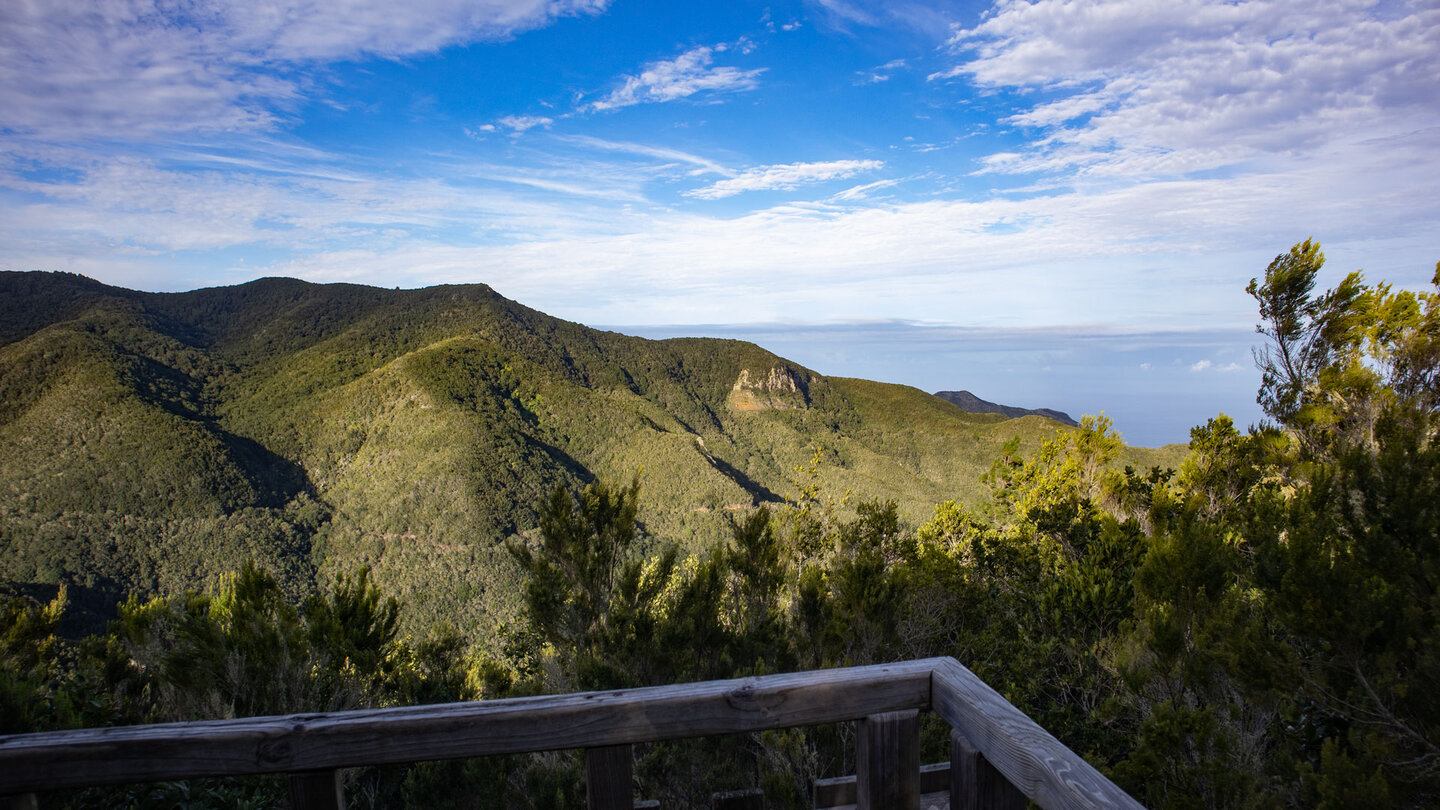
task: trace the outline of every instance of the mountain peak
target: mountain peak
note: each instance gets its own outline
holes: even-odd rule
[[[1072,427],[1078,426],[1077,422],[1066,413],[1047,408],[1031,409],[1002,405],[982,399],[967,391],[936,391],[935,396],[950,402],[965,411],[975,413],[994,413],[1013,418],[1029,415],[1042,416]]]

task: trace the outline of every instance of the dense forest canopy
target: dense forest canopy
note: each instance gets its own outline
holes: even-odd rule
[[[559,481],[532,502],[536,531],[513,533],[496,549],[520,575],[516,610],[489,645],[469,644],[453,623],[427,622],[422,634],[401,633],[409,606],[384,593],[370,568],[356,568],[303,598],[289,592],[275,559],[258,556],[207,590],[129,599],[108,631],[77,641],[63,637],[67,590],[47,601],[11,596],[0,616],[4,731],[327,709],[631,686],[952,654],[1144,803],[1159,808],[1432,807],[1440,802],[1440,461],[1436,375],[1440,365],[1440,264],[1432,291],[1413,293],[1351,275],[1330,291],[1314,290],[1324,255],[1309,240],[1280,256],[1248,288],[1259,305],[1265,424],[1241,430],[1222,414],[1193,430],[1187,456],[1172,466],[1123,464],[1126,449],[1103,417],[997,448],[978,497],[945,500],[914,522],[889,498],[836,491],[824,477],[837,456],[822,448],[792,466],[782,497],[729,513],[725,537],[698,545],[647,523],[646,474]],[[673,806],[700,806],[712,790],[762,786],[775,806],[805,806],[809,781],[847,771],[854,744],[844,729],[819,728],[643,747],[637,754],[637,791]],[[368,806],[563,807],[583,805],[581,768],[569,754],[369,769],[352,775],[354,803]],[[76,794],[71,804],[237,806],[274,799],[278,787],[263,780]],[[479,368],[483,354],[433,358]],[[924,732],[930,758],[939,758],[940,732]],[[483,398],[462,385],[450,396]]]

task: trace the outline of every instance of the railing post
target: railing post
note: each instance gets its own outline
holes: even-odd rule
[[[1007,780],[959,730],[951,730],[951,763],[950,772],[951,810],[1024,810],[1028,804],[1026,796]]]
[[[917,709],[869,715],[857,723],[858,738],[856,767],[857,789],[857,810],[890,810],[894,808],[918,810],[920,803],[919,723]]]
[[[631,746],[626,744],[586,749],[587,807],[591,810],[630,810],[633,806],[633,760]]]
[[[339,770],[328,769],[326,770],[306,771],[289,774],[289,794],[292,810],[345,810],[346,806]]]

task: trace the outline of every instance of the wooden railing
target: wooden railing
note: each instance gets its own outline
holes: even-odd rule
[[[855,803],[860,808],[917,808],[920,800],[919,711],[933,711],[951,725],[950,808],[1024,808],[1026,797],[1047,810],[1140,807],[1135,801],[952,658],[938,658],[900,663],[615,691],[367,710],[0,736],[0,796],[9,796],[11,807],[35,807],[37,792],[135,782],[280,773],[288,774],[294,808],[336,810],[345,808],[338,768],[566,749],[586,749],[588,807],[629,810],[633,806],[631,746],[637,743],[852,721],[858,722]]]

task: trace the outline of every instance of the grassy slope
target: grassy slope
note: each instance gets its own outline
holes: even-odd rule
[[[924,520],[938,500],[980,498],[979,476],[1012,435],[1031,448],[1059,426],[1046,419],[970,414],[917,389],[815,374],[744,342],[706,339],[642,340],[555,320],[476,285],[401,291],[276,279],[182,294],[136,294],[65,274],[0,274],[0,580],[86,582],[96,587],[153,592],[195,587],[249,557],[268,561],[296,592],[363,563],[373,565],[379,581],[408,602],[415,627],[448,619],[478,637],[513,612],[518,588],[503,540],[533,532],[536,507],[555,485],[575,487],[598,476],[626,479],[640,470],[644,517],[652,534],[696,547],[724,535],[727,515],[795,492],[796,469],[824,447],[819,479],[825,494],[895,499],[908,519]],[[1136,465],[1179,463],[1173,450],[1152,452]],[[744,374],[753,388],[734,390]]]

